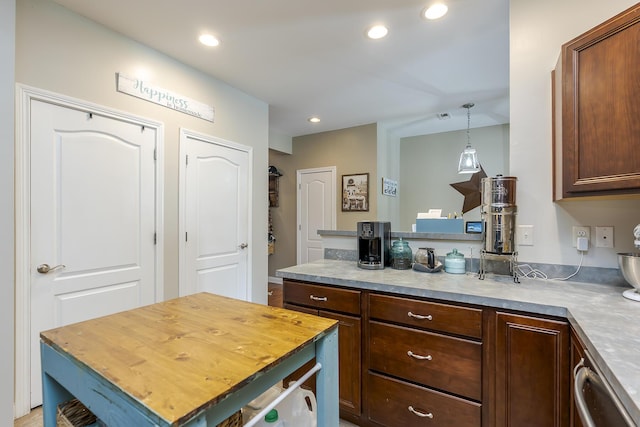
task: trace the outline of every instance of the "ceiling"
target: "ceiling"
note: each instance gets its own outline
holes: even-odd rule
[[[285,136],[298,136],[377,122],[382,122],[400,137],[465,128],[467,123],[466,110],[460,106],[468,101],[476,104],[471,110],[471,127],[509,123],[509,23],[508,0],[443,0],[449,7],[448,15],[436,21],[429,21],[419,16],[429,0],[158,0],[54,0],[59,4],[210,75],[269,104],[269,123],[272,130]],[[370,40],[365,37],[366,28],[375,23],[384,23],[389,29],[388,37],[380,40]],[[220,39],[220,45],[214,48],[203,47],[196,39],[202,32],[209,32]],[[322,122],[314,124],[307,121],[310,116],[319,116]],[[449,113],[450,120],[439,120],[439,113]],[[198,99],[215,107],[215,101]]]

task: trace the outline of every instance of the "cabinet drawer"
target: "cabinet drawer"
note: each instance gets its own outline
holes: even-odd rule
[[[460,426],[471,427],[481,425],[481,404],[394,379],[373,373],[369,373],[368,378],[368,414],[370,420],[385,426],[419,426],[442,427]]]
[[[360,298],[361,292],[352,290],[315,285],[299,282],[285,280],[283,290],[284,294],[283,298],[285,303],[296,304],[325,310],[329,310],[357,315],[360,315]]]
[[[396,376],[415,382],[480,401],[481,397],[481,377],[482,343],[408,328],[371,321],[369,343],[370,369]]]
[[[482,309],[477,309],[397,297],[371,294],[369,297],[370,317],[373,318],[415,327],[434,330],[481,339],[482,335]]]

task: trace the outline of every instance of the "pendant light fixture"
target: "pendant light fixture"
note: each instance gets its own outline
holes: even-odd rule
[[[461,174],[475,173],[480,171],[480,165],[478,161],[476,150],[471,146],[470,141],[470,110],[474,105],[474,103],[467,103],[461,106],[467,109],[467,144],[460,156],[458,168],[458,173]]]

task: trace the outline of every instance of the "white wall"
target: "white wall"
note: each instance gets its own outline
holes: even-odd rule
[[[0,379],[0,425],[5,426],[13,425],[14,367],[14,255],[14,182],[13,178],[14,166],[14,58],[15,0],[0,0],[0,69],[0,234],[0,343],[2,343],[0,351]]]
[[[400,180],[399,184],[400,222],[393,226],[393,231],[411,231],[411,224],[414,224],[418,212],[427,212],[429,208],[442,209],[442,215],[461,213],[465,197],[449,184],[467,181],[471,179],[471,174],[457,174],[457,167],[460,154],[466,143],[466,130],[462,130],[403,138],[400,142]],[[470,129],[470,143],[478,152],[478,159],[487,176],[508,175],[509,145],[509,125],[489,126]],[[479,206],[464,214],[464,220],[478,220],[482,219]]]
[[[561,45],[620,12],[635,4],[636,0],[610,0],[603,2],[576,0],[511,0],[510,7],[511,28],[510,33],[510,115],[511,121],[510,144],[510,175],[518,176],[518,224],[534,224],[534,246],[519,246],[519,259],[525,261],[570,265],[578,263],[579,257],[571,242],[571,229],[573,225],[614,225],[614,249],[595,248],[592,229],[592,245],[584,260],[584,265],[617,268],[616,252],[633,251],[632,233],[634,225],[640,222],[640,200],[588,201],[581,200],[552,203],[551,112],[551,86],[550,73],[557,61]]]
[[[82,99],[163,122],[165,126],[165,183],[164,272],[165,298],[178,296],[178,181],[179,128],[182,127],[253,147],[253,162],[252,263],[253,290],[251,297],[253,301],[266,303],[267,263],[267,217],[268,105],[261,101],[153,50],[115,33],[65,9],[50,0],[21,0],[17,5],[16,60],[16,82]],[[142,72],[147,80],[158,86],[214,106],[215,110],[215,124],[117,92],[115,86],[115,75],[118,71],[135,76]]]
[[[383,177],[398,181],[400,178],[400,138],[394,134],[392,125],[382,122],[377,122],[377,179],[381,181]],[[377,220],[384,221],[389,221],[393,224],[400,224],[400,197],[394,197],[382,195],[380,191],[376,193],[377,203]]]

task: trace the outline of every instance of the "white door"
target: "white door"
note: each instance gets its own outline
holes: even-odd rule
[[[336,222],[336,167],[331,167],[300,170],[297,171],[297,185],[298,189],[297,200],[297,216],[298,220],[297,243],[297,264],[302,264],[324,258],[321,237],[317,234],[317,230],[335,230]]]
[[[180,225],[181,252],[180,293],[184,295],[204,291],[239,299],[247,300],[249,295],[248,267],[250,226],[249,221],[249,177],[250,149],[219,139],[182,130],[180,145],[181,156]]]
[[[41,331],[155,302],[155,165],[156,131],[136,124],[39,101],[31,101],[30,151],[30,210],[31,386],[31,408],[41,404],[41,386],[39,336]]]

